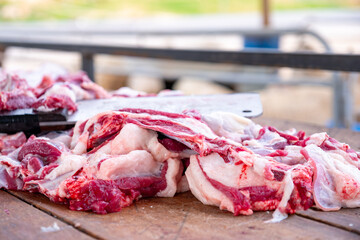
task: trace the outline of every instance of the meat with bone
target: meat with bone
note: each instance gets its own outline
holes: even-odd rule
[[[325,133],[316,134],[306,137],[304,132],[294,130],[280,131],[272,127],[263,127],[243,118],[227,113],[216,113],[202,117],[192,111],[185,114],[178,114],[142,109],[123,109],[99,114],[83,122],[78,122],[73,130],[70,148],[55,138],[31,137],[22,147],[8,155],[0,158],[2,187],[43,193],[53,201],[66,204],[73,210],[89,210],[99,213],[104,213],[118,211],[141,197],[157,196],[170,197],[180,190],[190,189],[195,196],[205,204],[218,206],[235,214],[251,214],[255,211],[274,210],[275,221],[284,218],[286,214],[309,208],[314,205],[324,210],[335,210],[341,207],[360,207],[360,186],[359,153],[352,150],[348,145],[337,142]]]

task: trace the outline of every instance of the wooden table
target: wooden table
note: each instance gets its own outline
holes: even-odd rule
[[[0,191],[0,239],[60,239],[65,240],[74,239],[78,240],[83,239],[267,239],[360,239],[360,209],[343,209],[337,212],[324,212],[311,209],[300,212],[279,223],[265,223],[271,216],[272,212],[257,212],[250,216],[239,216],[235,217],[229,212],[221,211],[216,207],[204,205],[192,196],[189,192],[176,195],[174,198],[154,198],[142,199],[130,207],[124,209],[120,212],[104,215],[99,215],[92,213],[71,211],[65,206],[52,203],[42,195],[11,191]],[[348,130],[340,129],[327,129],[305,124],[260,118],[255,121],[263,125],[272,125],[282,130],[292,127],[305,130],[308,134],[325,130],[332,136],[351,145],[356,150],[360,150],[360,133],[354,133]],[[56,226],[55,231],[43,231],[50,226]]]

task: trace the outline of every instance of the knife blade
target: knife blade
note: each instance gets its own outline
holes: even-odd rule
[[[122,98],[101,99],[91,100],[85,100],[77,102],[78,110],[73,114],[69,116],[63,111],[49,112],[37,112],[30,109],[22,109],[0,114],[0,132],[10,133],[14,132],[23,131],[56,130],[60,130],[72,127],[76,122],[85,120],[101,112],[113,110],[119,110],[125,108],[136,108],[149,109],[177,113],[181,113],[185,110],[195,110],[202,114],[206,114],[216,111],[231,112],[244,117],[256,117],[261,115],[263,111],[260,96],[256,93],[237,93],[233,94],[204,95],[184,96],[148,97]]]

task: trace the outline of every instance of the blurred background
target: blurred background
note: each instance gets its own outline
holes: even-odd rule
[[[360,0],[259,0],[255,1],[237,0],[141,0],[134,1],[110,0],[22,0],[0,0],[0,37],[6,38],[42,40],[75,43],[180,49],[205,49],[229,51],[241,51],[245,49],[271,49],[289,52],[303,51],[321,53],[360,53]],[[359,131],[360,113],[360,81],[358,73],[335,72],[327,71],[230,65],[158,60],[142,58],[95,55],[95,81],[107,89],[112,90],[124,86],[151,93],[156,93],[165,88],[179,90],[187,94],[206,94],[240,92],[259,92],[262,100],[265,117],[312,123],[324,126],[334,126],[334,108],[342,108],[342,125]],[[55,71],[78,71],[81,67],[81,55],[75,52],[67,52],[10,47],[2,50],[0,58],[1,67],[8,71],[30,71],[46,68]],[[341,103],[337,96],[342,95]]]

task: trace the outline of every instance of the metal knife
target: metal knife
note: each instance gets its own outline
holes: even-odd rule
[[[40,131],[61,130],[71,128],[78,120],[85,120],[101,112],[112,110],[119,110],[123,108],[140,108],[179,113],[185,110],[195,110],[202,114],[210,113],[216,111],[231,112],[244,117],[256,117],[261,115],[263,111],[260,96],[256,93],[237,93],[233,94],[206,95],[184,96],[147,97],[99,99],[91,100],[77,101],[78,109],[73,115],[67,115],[66,111],[44,112],[37,112],[31,109],[21,109],[0,114],[0,132],[7,133],[12,133],[22,131],[35,133]]]

